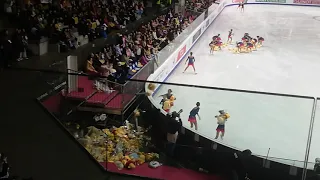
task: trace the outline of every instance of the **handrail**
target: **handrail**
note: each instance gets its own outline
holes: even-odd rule
[[[269,92],[250,90],[234,89],[230,88],[212,87],[208,86],[196,85],[192,85],[179,83],[163,82],[151,81],[147,80],[131,79],[127,79],[127,81],[132,81],[146,83],[151,83],[165,85],[169,85],[187,87],[200,88],[207,89],[211,89],[225,91],[241,92],[248,93],[257,94],[272,95],[279,96],[292,97],[299,98],[314,99],[314,97],[309,96],[297,95],[287,94],[281,93]],[[95,77],[106,78],[105,76],[99,75],[91,75],[84,73],[81,72],[77,73],[71,73],[60,71],[53,70],[39,69],[15,67],[11,67],[7,69],[22,71],[39,72],[43,72],[55,74],[60,74],[75,75],[91,77]],[[119,85],[123,85],[124,84],[114,83]],[[320,98],[316,98],[319,99],[320,101]]]
[[[134,81],[141,82],[158,84],[165,85],[179,86],[186,87],[198,88],[207,89],[211,89],[225,91],[241,92],[248,93],[257,94],[270,95],[281,96],[290,97],[301,98],[310,99],[314,99],[314,97],[310,96],[299,95],[289,94],[280,93],[270,92],[259,91],[251,90],[236,89],[228,88],[215,87],[199,85],[194,85],[178,83],[165,82],[161,82],[145,80],[146,81],[142,80],[132,79],[129,81]]]

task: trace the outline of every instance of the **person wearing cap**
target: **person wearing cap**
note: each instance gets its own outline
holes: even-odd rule
[[[219,113],[221,114],[214,117],[218,119],[217,120],[218,125],[216,129],[216,135],[215,139],[218,139],[219,135],[220,135],[221,139],[223,139],[225,132],[225,124],[227,120],[230,116],[230,115],[223,110],[220,110]],[[221,136],[220,133],[220,131],[221,132]]]

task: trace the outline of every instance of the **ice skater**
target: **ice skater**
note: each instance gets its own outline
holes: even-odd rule
[[[229,31],[227,43],[231,43],[232,41],[232,37],[234,34],[232,29]]]
[[[260,36],[257,36],[258,43],[256,43],[260,46],[262,46],[263,41],[264,43],[264,38]]]
[[[190,123],[192,129],[194,125],[195,129],[196,131],[198,128],[197,124],[197,120],[196,116],[198,116],[198,119],[201,120],[199,113],[200,108],[200,104],[198,101],[196,104],[196,108],[195,106],[190,112],[188,120]]]
[[[217,121],[218,125],[216,129],[216,135],[215,139],[218,139],[219,135],[220,135],[220,136],[223,141],[223,138],[225,134],[225,124],[228,119],[229,117],[230,119],[230,115],[223,110],[220,110],[219,112],[220,114],[214,117],[218,120]],[[221,132],[221,136],[220,134]]]
[[[189,63],[188,64],[183,73],[185,73],[185,71],[190,67],[188,66],[192,66],[195,74],[197,74],[196,71],[194,64],[195,63],[195,59],[192,52],[190,52],[190,54],[187,59],[185,63],[185,64]]]
[[[240,9],[240,12],[244,12],[244,2],[242,0],[239,4],[237,9]]]

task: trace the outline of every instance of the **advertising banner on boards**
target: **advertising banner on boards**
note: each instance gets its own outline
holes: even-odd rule
[[[186,47],[187,48],[185,44],[183,47],[179,52],[177,57],[176,62],[180,62],[178,61],[182,58],[186,51]]]
[[[266,2],[275,3],[286,3],[286,0],[256,0],[256,2],[265,2],[268,3]]]
[[[206,9],[204,16],[204,20],[206,20],[208,16],[208,9]]]
[[[202,28],[201,30],[201,28],[194,34],[193,38],[192,43],[194,43],[196,39],[200,36]]]
[[[312,4],[319,5],[320,4],[320,0],[294,0],[293,3],[298,4]]]

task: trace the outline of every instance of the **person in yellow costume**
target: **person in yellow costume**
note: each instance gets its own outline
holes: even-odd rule
[[[177,99],[172,95],[170,98],[170,105],[171,107],[174,106],[174,101]]]
[[[164,99],[163,104],[163,110],[167,112],[168,114],[170,111],[171,107],[171,103],[170,99],[166,98],[168,97],[163,97],[163,101]]]
[[[216,129],[216,135],[215,139],[218,139],[219,136],[219,134],[222,140],[225,134],[225,124],[226,122],[230,117],[229,113],[227,113],[223,110],[220,110],[219,113],[221,114],[214,117],[217,119],[217,123],[218,125]],[[220,134],[221,131],[221,136]]]
[[[73,17],[74,23],[76,26],[79,22],[79,19],[75,13]]]

